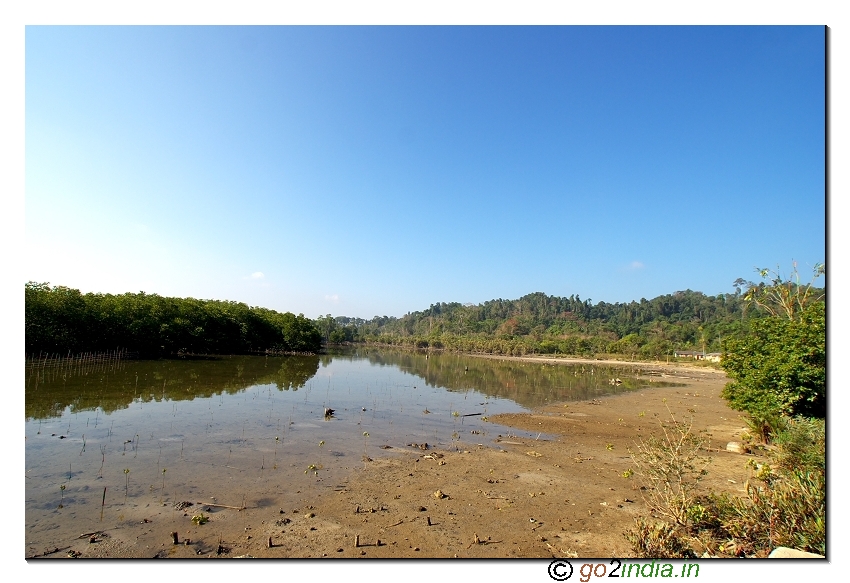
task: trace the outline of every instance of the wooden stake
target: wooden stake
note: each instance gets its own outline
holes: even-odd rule
[[[178,532],[172,532],[171,534],[173,542],[174,546],[175,545],[179,544],[178,537]]]
[[[358,548],[360,546],[359,541],[359,535],[355,535],[355,540],[354,544],[355,548]]]
[[[432,526],[432,525],[431,521],[430,516],[426,516],[427,526]]]

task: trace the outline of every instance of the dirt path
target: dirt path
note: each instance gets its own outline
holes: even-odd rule
[[[723,451],[727,442],[738,439],[745,426],[738,413],[729,409],[719,394],[726,381],[724,373],[708,368],[604,362],[664,370],[665,380],[684,384],[680,387],[657,387],[590,401],[550,405],[528,414],[491,416],[490,421],[505,426],[498,450],[476,445],[475,435],[462,435],[462,451],[425,451],[411,447],[386,451],[391,457],[368,462],[341,484],[318,491],[305,488],[257,509],[200,508],[211,518],[206,525],[192,525],[191,516],[199,507],[178,511],[170,506],[136,508],[121,527],[107,532],[91,544],[88,539],[59,542],[86,557],[196,557],[200,556],[307,557],[591,557],[632,556],[623,534],[636,516],[647,514],[636,477],[624,478],[623,473],[633,465],[628,450],[637,440],[656,431],[661,418],[694,416],[696,428],[712,433],[712,461],[703,488],[741,494],[751,471],[746,466],[747,457]],[[509,428],[541,433],[538,439],[514,438]],[[190,541],[190,545],[172,543],[172,531]],[[52,556],[67,556],[66,549]]]

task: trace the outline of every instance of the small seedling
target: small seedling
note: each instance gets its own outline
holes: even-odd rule
[[[611,443],[607,443],[606,445],[606,449],[609,450],[609,451],[614,449],[614,445]]]
[[[192,518],[192,522],[196,525],[202,525],[208,522],[210,518],[202,513],[200,513],[195,515]]]
[[[63,485],[60,485],[61,498],[59,507],[60,509],[64,507],[64,492],[66,488],[66,484],[61,484]]]
[[[130,469],[126,467],[123,471],[125,475],[126,480],[125,489],[125,504],[128,495],[129,483],[129,479]]]
[[[164,482],[165,478],[166,468],[164,468],[161,470],[162,474],[162,479],[161,496],[164,489]]]
[[[622,477],[627,479],[631,477],[634,473],[632,469],[630,468],[628,469],[622,473]]]
[[[645,412],[641,411],[639,414],[639,417],[643,417],[645,416]]]
[[[460,415],[461,414],[457,411],[453,411],[452,414],[453,417],[459,417]]]

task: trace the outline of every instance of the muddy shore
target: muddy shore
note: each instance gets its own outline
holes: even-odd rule
[[[587,360],[587,364],[615,364],[645,370],[652,380],[678,384],[586,401],[552,404],[527,413],[492,416],[489,421],[505,427],[496,448],[479,446],[457,451],[397,447],[387,450],[387,457],[370,460],[332,488],[302,488],[275,499],[273,504],[248,500],[244,510],[214,505],[212,499],[177,511],[177,499],[129,508],[121,525],[86,537],[55,541],[53,548],[27,549],[27,558],[56,549],[49,557],[167,558],[233,557],[376,558],[630,557],[633,553],[623,535],[635,517],[648,514],[636,477],[622,477],[633,464],[628,451],[640,438],[657,432],[661,418],[694,416],[694,426],[712,434],[711,462],[702,489],[742,494],[748,477],[747,456],[724,451],[727,442],[739,439],[745,426],[738,412],[729,409],[719,393],[727,381],[723,372],[709,367]],[[516,357],[525,361],[576,364],[582,360]],[[539,433],[537,438],[515,438],[510,428]],[[193,524],[192,516],[202,511],[210,520],[204,524]]]

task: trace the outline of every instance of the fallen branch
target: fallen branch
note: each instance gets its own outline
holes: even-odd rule
[[[202,506],[206,506],[223,508],[232,509],[240,511],[248,508],[244,506],[240,507],[226,505],[210,503],[204,503],[198,502],[197,504]]]

